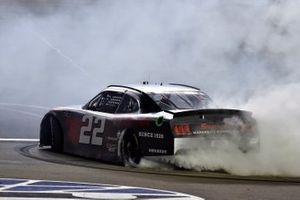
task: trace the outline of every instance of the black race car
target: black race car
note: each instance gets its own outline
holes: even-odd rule
[[[226,140],[233,141],[240,150],[244,152],[257,148],[259,143],[255,120],[251,117],[251,113],[247,111],[228,109],[211,108],[212,101],[209,96],[196,87],[179,84],[157,85],[141,84],[139,85],[110,85],[91,100],[85,106],[55,108],[48,112],[42,120],[40,128],[40,146],[51,146],[53,151],[73,154],[114,163],[134,166],[138,165],[142,157],[154,157],[171,156],[185,152],[190,149],[199,147],[203,142],[211,144],[217,140]]]

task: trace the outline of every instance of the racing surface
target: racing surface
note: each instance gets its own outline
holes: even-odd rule
[[[195,170],[190,170],[182,168],[179,168],[173,165],[165,163],[152,160],[143,159],[140,164],[138,168],[130,167],[126,167],[119,165],[115,165],[103,162],[104,161],[94,160],[74,155],[57,153],[50,150],[50,147],[39,147],[37,143],[21,146],[16,148],[17,151],[24,156],[48,162],[71,165],[99,169],[117,171],[132,172],[146,174],[167,175],[174,176],[189,177],[210,178],[232,180],[262,181],[281,182],[287,182],[300,183],[300,178],[293,177],[259,176],[243,176],[233,175],[226,172],[222,170],[214,171],[204,171],[200,172]]]
[[[207,199],[298,199],[300,192],[300,183],[298,179],[270,178],[256,180],[252,178],[239,179],[225,176],[219,177],[207,174],[195,176],[191,173],[186,172],[186,175],[180,171],[178,174],[174,173],[156,173],[154,168],[151,174],[140,169],[134,170],[107,164],[103,164],[98,162],[68,155],[57,155],[53,158],[52,153],[44,150],[39,150],[35,148],[36,142],[16,142],[0,141],[0,148],[1,153],[0,158],[0,178],[21,178],[43,180],[70,181],[131,186],[155,188],[156,189],[169,190],[193,195]],[[23,155],[30,153],[31,154],[37,154],[37,151],[42,151],[39,156],[33,155],[40,158],[31,158]],[[66,161],[60,164],[62,159]],[[40,160],[43,159],[48,161]]]

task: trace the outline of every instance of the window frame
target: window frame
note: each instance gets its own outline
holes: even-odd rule
[[[93,111],[101,112],[110,114],[114,114],[118,108],[121,104],[123,100],[125,93],[120,91],[102,91],[87,104],[87,106],[85,106],[85,109]],[[115,94],[120,94],[121,98],[122,98],[119,103],[116,107],[113,112],[109,112],[104,110],[101,110],[100,103],[102,97],[105,96],[105,98],[107,98],[107,95],[111,94],[111,96],[118,96]],[[97,106],[94,106],[95,105]]]
[[[131,114],[140,113],[141,109],[140,102],[136,95],[134,95],[131,93],[127,91],[125,91],[121,102],[115,112],[115,114]],[[120,108],[120,107],[125,100],[126,96],[127,96],[135,101],[137,104],[138,109],[136,111],[130,112],[118,112]]]

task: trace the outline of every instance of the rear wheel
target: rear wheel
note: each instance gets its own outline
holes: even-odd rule
[[[132,132],[129,132],[125,134],[123,138],[121,148],[123,160],[124,165],[127,166],[137,167],[141,161],[142,155],[139,143],[138,138],[136,134]]]
[[[52,137],[51,147],[52,151],[57,152],[62,152],[63,150],[63,137],[62,130],[58,121],[54,116],[50,116],[49,120],[50,120],[51,133]]]

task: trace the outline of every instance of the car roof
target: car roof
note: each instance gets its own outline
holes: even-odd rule
[[[111,85],[107,87],[110,88],[118,88],[135,90],[136,91],[146,93],[163,93],[182,92],[198,92],[201,90],[195,87],[182,84],[176,84],[172,83],[170,84],[163,85],[161,84],[137,84],[119,85]]]

